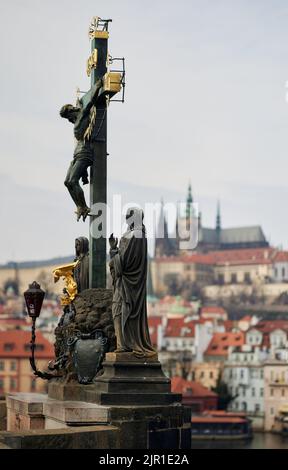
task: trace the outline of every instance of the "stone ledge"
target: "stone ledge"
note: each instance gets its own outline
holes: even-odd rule
[[[153,362],[158,362],[158,355],[155,351],[155,353],[153,356],[140,358],[142,357],[137,357],[131,352],[110,352],[105,354],[105,362],[111,362],[115,363],[120,362],[128,362],[130,366],[131,365],[135,362],[147,364],[155,363]]]
[[[168,392],[166,393],[153,393],[149,392],[145,393],[134,393],[130,391],[125,393],[119,393],[92,391],[87,391],[85,397],[85,401],[93,403],[97,403],[103,406],[107,405],[108,406],[112,405],[117,406],[126,406],[131,408],[135,405],[136,406],[152,406],[150,407],[170,405],[176,403],[181,403],[182,396],[181,395]]]
[[[108,423],[109,408],[92,403],[81,402],[77,401],[61,401],[51,400],[44,404],[43,411],[45,418],[51,418],[66,424],[67,425],[79,424],[84,425],[89,423],[93,424],[102,423]]]
[[[30,415],[35,415],[39,416],[43,414],[43,403],[47,401],[48,399],[47,395],[43,394],[31,393],[16,393],[7,395],[6,400],[8,410],[12,410],[17,413],[21,414]]]
[[[0,433],[0,445],[14,449],[100,449],[119,449],[119,430],[114,426],[100,426],[77,427],[65,429],[15,432],[4,432]]]

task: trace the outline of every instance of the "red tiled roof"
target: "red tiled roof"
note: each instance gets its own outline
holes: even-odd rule
[[[198,322],[194,320],[186,321],[185,322],[185,317],[182,317],[178,318],[169,318],[167,322],[167,324],[164,335],[166,337],[194,337],[195,335],[195,324]]]
[[[250,329],[249,331],[254,329],[258,330],[263,333],[269,333],[277,329],[280,329],[285,331],[288,332],[288,320],[270,320],[265,321],[261,321],[251,328]]]
[[[29,331],[15,330],[10,330],[12,331],[0,332],[0,358],[10,358],[14,357],[21,358],[30,357],[31,353],[29,346],[31,339],[31,334]],[[45,347],[41,349],[35,351],[36,358],[54,359],[54,349],[52,344],[47,340],[43,336],[41,332],[36,332],[36,344]],[[6,346],[11,344],[11,348]]]
[[[21,325],[27,325],[28,322],[27,322],[25,318],[1,318],[0,316],[0,324],[4,324]]]
[[[149,316],[148,319],[149,332],[151,341],[153,345],[157,345],[157,340],[158,340],[157,336],[158,326],[161,325],[162,321],[162,318],[158,316]]]
[[[274,248],[256,248],[232,250],[210,251],[208,254],[194,253],[189,256],[176,256],[156,259],[156,263],[169,263],[178,262],[182,263],[220,265],[226,264],[235,265],[266,264],[270,264],[273,262],[277,252]]]
[[[275,262],[288,262],[288,251],[278,251],[275,256],[274,261]]]
[[[181,377],[173,377],[171,380],[171,386],[172,392],[176,393],[180,393],[186,395],[186,396],[201,397],[217,397],[217,394],[213,392],[199,383],[194,381],[188,381],[184,379]]]
[[[204,354],[214,356],[228,356],[228,351],[229,347],[240,346],[244,344],[244,336],[243,332],[227,332],[223,333],[214,333],[214,334],[209,344],[207,349]]]
[[[237,328],[237,321],[229,320],[224,320],[222,324],[224,325],[226,333],[227,332],[231,332],[233,328]]]
[[[201,309],[200,315],[207,314],[228,315],[225,309],[223,307],[219,306],[203,306]]]
[[[210,253],[214,258],[216,265],[222,265],[228,263],[233,265],[250,264],[270,264],[275,254],[275,250],[272,248],[256,248],[252,249],[248,249],[216,251]]]

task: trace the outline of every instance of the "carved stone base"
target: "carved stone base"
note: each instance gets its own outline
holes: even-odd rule
[[[169,378],[165,376],[162,370],[161,364],[158,360],[157,354],[150,358],[137,358],[131,353],[112,353],[107,353],[103,365],[103,374],[95,378],[93,385],[81,385],[75,382],[63,383],[60,381],[54,380],[49,383],[48,392],[49,397],[58,400],[76,400],[105,405],[167,405],[181,402],[181,395],[177,394],[171,393],[171,383]]]
[[[171,391],[171,386],[170,379],[165,376],[162,370],[161,364],[158,360],[157,354],[151,358],[137,358],[131,353],[107,353],[103,365],[104,373],[95,379],[95,383],[99,392],[118,393],[166,393]]]
[[[107,345],[108,351],[115,351],[116,341],[112,316],[112,291],[109,289],[100,289],[87,289],[77,295],[71,306],[72,310],[62,317],[60,322],[55,331],[56,342],[55,343],[55,349],[56,363],[64,357],[68,358],[61,367],[58,373],[62,375],[62,382],[67,383],[77,381],[77,376],[71,353],[71,347],[69,350],[68,343],[80,333],[87,335],[96,330],[102,330],[104,337],[108,339]]]

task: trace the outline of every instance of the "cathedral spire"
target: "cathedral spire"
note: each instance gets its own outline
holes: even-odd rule
[[[217,203],[217,207],[216,224],[216,231],[219,232],[221,231],[221,219],[220,206],[220,202],[218,199]]]
[[[161,205],[159,218],[158,223],[158,228],[156,232],[155,247],[155,257],[167,256],[171,256],[173,250],[171,246],[171,242],[169,238],[168,225],[164,209],[164,202],[161,198]]]
[[[193,202],[192,189],[190,181],[188,187],[188,192],[186,202],[186,219],[189,220],[190,220],[192,213],[192,206]]]

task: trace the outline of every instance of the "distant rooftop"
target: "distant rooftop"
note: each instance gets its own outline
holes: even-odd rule
[[[71,255],[69,256],[52,258],[47,260],[31,261],[16,262],[12,261],[8,262],[4,265],[0,265],[0,269],[14,269],[16,268],[21,269],[34,268],[46,266],[60,265],[63,264],[70,262],[74,259],[75,255]]]

